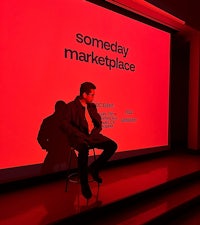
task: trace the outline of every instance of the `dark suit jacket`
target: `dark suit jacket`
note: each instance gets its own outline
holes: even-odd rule
[[[85,142],[86,142],[90,145],[107,141],[110,139],[106,137],[101,134],[100,133],[102,129],[102,124],[101,117],[97,111],[96,105],[93,103],[89,103],[88,106],[88,111],[90,115],[94,125],[94,127],[90,135],[88,132],[88,126],[87,122],[85,118],[85,107],[81,104],[79,100],[79,96],[77,96],[74,101],[68,103],[66,107],[67,107],[65,120],[64,121],[64,128],[67,133],[71,146],[75,147],[79,144]]]

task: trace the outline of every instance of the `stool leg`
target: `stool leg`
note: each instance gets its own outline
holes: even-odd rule
[[[94,160],[96,160],[96,157],[95,148],[93,148],[93,152]]]

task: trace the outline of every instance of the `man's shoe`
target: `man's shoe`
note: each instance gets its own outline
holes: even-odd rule
[[[100,178],[99,174],[97,170],[94,170],[90,168],[90,170],[89,170],[92,177],[94,181],[96,181],[98,183],[102,183],[103,181],[101,177]]]
[[[90,199],[92,196],[92,194],[89,184],[81,184],[81,188],[82,194],[86,199]]]

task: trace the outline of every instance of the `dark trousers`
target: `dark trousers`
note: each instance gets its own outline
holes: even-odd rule
[[[77,146],[76,149],[79,153],[78,154],[78,165],[80,176],[80,180],[81,184],[89,183],[88,182],[88,161],[89,149],[95,148],[102,149],[102,153],[101,154],[90,166],[91,169],[94,170],[99,171],[104,165],[111,157],[113,155],[117,148],[117,145],[113,140],[109,139],[103,142],[93,143],[91,143],[89,147],[87,143],[82,143]]]

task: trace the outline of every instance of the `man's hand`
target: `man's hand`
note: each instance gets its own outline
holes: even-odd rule
[[[91,137],[87,136],[89,137],[87,137],[83,140],[87,143],[88,147],[91,147],[92,143]]]

